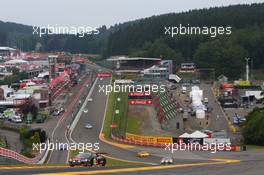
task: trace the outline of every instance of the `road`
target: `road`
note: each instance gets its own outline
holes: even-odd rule
[[[212,87],[211,84],[200,83],[202,84],[200,86],[203,91],[203,96],[208,99],[209,102],[208,105],[213,108],[213,111],[212,111],[209,125],[207,129],[214,131],[226,130],[230,135],[230,130],[228,126],[228,122],[224,115],[220,105],[219,105],[217,100],[216,102],[216,99],[211,88]]]
[[[92,76],[89,76],[84,79],[82,83],[79,87],[79,90],[77,94],[71,99],[70,103],[65,110],[64,114],[61,116],[57,124],[53,130],[50,137],[50,141],[56,144],[57,143],[68,143],[68,141],[66,136],[67,126],[72,122],[73,118],[72,114],[75,109],[77,106],[80,98],[82,98],[84,94],[87,94],[88,90],[87,86],[86,85],[91,83],[92,79],[91,81]],[[68,151],[66,150],[61,151],[57,149],[54,149],[50,154],[48,161],[49,164],[65,164],[67,160],[68,155]]]

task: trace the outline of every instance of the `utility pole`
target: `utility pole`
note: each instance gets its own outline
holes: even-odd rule
[[[254,77],[253,74],[253,57],[251,60],[251,68],[250,66],[251,70],[250,73],[250,77],[251,81],[252,81]]]

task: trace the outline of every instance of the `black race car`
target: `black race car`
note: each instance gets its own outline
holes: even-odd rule
[[[80,153],[76,156],[72,158],[70,158],[68,162],[71,167],[78,166],[90,166],[90,167],[94,165],[98,165],[105,166],[106,162],[106,160],[102,155],[90,152],[86,152],[84,153]]]

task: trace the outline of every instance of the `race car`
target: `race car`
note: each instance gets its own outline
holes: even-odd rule
[[[99,155],[96,156],[95,161],[96,165],[103,166],[107,165],[106,164],[106,158],[99,154]]]
[[[78,166],[88,166],[92,167],[94,165],[105,166],[106,164],[106,160],[102,155],[90,152],[86,152],[84,153],[80,153],[76,156],[72,158],[70,158],[68,162],[71,167]]]
[[[165,157],[161,159],[161,165],[164,165],[173,164],[174,159],[171,157]]]
[[[141,151],[137,153],[137,156],[141,158],[143,157],[147,157],[151,155],[147,152],[145,151]]]

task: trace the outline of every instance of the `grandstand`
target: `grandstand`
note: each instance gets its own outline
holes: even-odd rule
[[[138,57],[130,58],[122,56],[120,57],[112,57],[108,59],[107,60],[107,61],[111,61],[116,63],[116,68],[115,72],[118,74],[140,74],[141,71],[148,68],[153,67],[151,66],[159,64],[162,59],[160,58],[144,58]]]
[[[153,104],[157,110],[157,118],[160,124],[163,125],[167,123],[172,119],[176,119],[176,123],[179,123],[177,129],[181,129],[182,127],[181,122],[182,124],[182,117],[177,117],[177,109],[181,107],[180,106],[177,102],[178,101],[174,100],[172,95],[170,92],[166,91],[167,92],[160,92],[153,94]]]

